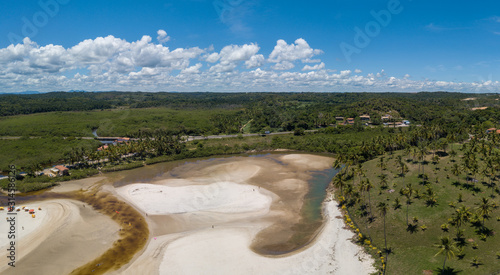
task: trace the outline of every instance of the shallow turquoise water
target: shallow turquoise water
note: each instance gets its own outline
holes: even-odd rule
[[[323,200],[324,201],[326,194],[326,190],[333,177],[337,174],[339,170],[334,168],[330,168],[325,170],[313,172],[312,179],[309,180],[309,190],[305,197],[303,211],[303,216],[310,220],[314,221],[322,219],[321,210]]]

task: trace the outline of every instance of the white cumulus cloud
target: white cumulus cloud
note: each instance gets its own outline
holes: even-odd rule
[[[202,65],[201,63],[197,63],[196,65],[186,68],[181,71],[181,73],[186,74],[196,74],[200,72],[200,67],[201,69]]]
[[[244,62],[248,69],[256,65],[260,64],[261,60],[261,55],[256,55],[260,48],[257,44],[251,43],[253,44],[236,45],[232,45],[226,46],[218,53],[213,53],[206,56],[206,61],[212,63],[219,61],[220,62],[210,68],[210,72],[228,72],[232,71],[237,67],[239,63]]]
[[[460,82],[433,80],[412,80],[408,74],[398,77],[389,75],[383,70],[363,75],[361,70],[332,70],[316,56],[323,52],[310,47],[304,39],[298,39],[291,45],[280,39],[266,60],[267,54],[259,53],[260,47],[255,43],[225,46],[217,53],[212,46],[204,49],[198,47],[178,48],[169,48],[162,44],[168,36],[160,30],[158,34],[158,41],[153,42],[151,37],[146,35],[135,41],[128,41],[110,35],[82,41],[73,46],[67,47],[52,44],[40,45],[26,37],[22,43],[0,48],[0,92],[17,92],[25,90],[51,91],[58,90],[91,90],[160,91],[292,91],[372,91],[376,92],[405,91],[413,92],[438,90],[472,92],[500,92],[500,82],[490,79],[486,81],[468,82]],[[307,63],[298,71],[290,71],[300,63]]]
[[[157,31],[158,36],[157,37],[158,42],[163,43],[161,44],[168,42],[170,40],[170,36],[168,36],[165,30],[160,29],[160,30]]]
[[[325,64],[322,62],[319,64],[317,64],[313,66],[307,65],[304,66],[302,70],[303,71],[320,70],[325,68]]]
[[[259,55],[254,55],[249,59],[245,61],[245,65],[248,69],[260,67],[265,64],[265,57],[261,54],[257,54]]]

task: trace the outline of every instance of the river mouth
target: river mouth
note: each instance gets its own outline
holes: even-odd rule
[[[332,179],[338,171],[337,169],[329,168],[323,170],[310,172],[311,177],[307,181],[307,192],[304,197],[302,206],[300,210],[299,219],[292,222],[288,221],[283,221],[266,230],[262,231],[258,236],[257,240],[252,246],[252,250],[262,255],[266,255],[277,256],[287,254],[302,249],[312,242],[318,234],[323,225],[324,220],[322,208],[327,193],[326,191]]]
[[[263,217],[270,225],[257,234],[251,245],[251,249],[256,253],[267,256],[283,255],[301,249],[313,241],[323,225],[322,204],[326,196],[326,190],[331,180],[338,170],[331,168],[332,159],[324,157],[308,155],[261,154],[261,155],[234,156],[156,164],[134,170],[116,173],[112,184],[116,189],[125,188],[130,185],[139,183],[175,187],[195,186],[220,182],[234,181],[240,184],[247,184],[255,187],[253,191],[259,192],[260,188],[272,192],[275,197],[270,208],[271,213],[280,213],[270,217]],[[196,228],[199,224],[194,225],[190,223],[186,213],[169,215],[171,218],[162,218],[166,213],[156,214],[151,217],[154,223],[152,235],[161,234],[177,233],[183,230]],[[182,216],[183,224],[176,226],[176,230],[164,227],[160,224]],[[321,165],[309,165],[304,159],[321,159]],[[156,189],[151,193],[163,191]],[[204,190],[201,195],[207,196]],[[251,221],[257,220],[252,216]],[[188,207],[187,212],[192,211]]]
[[[106,180],[96,179],[88,190],[62,193],[57,189],[16,196],[17,204],[38,201],[64,199],[77,200],[90,205],[96,210],[109,216],[121,226],[120,238],[106,253],[87,264],[74,270],[72,274],[88,274],[94,270],[99,274],[136,265],[131,258],[145,246],[147,251],[150,245],[154,246],[156,238],[167,238],[180,234],[188,236],[194,232],[207,232],[214,228],[230,228],[252,232],[247,248],[263,256],[279,256],[297,252],[315,241],[324,223],[322,208],[326,193],[326,188],[337,171],[331,168],[332,158],[303,154],[267,154],[261,155],[223,157],[155,164],[132,170],[105,174]],[[224,204],[217,204],[212,208],[199,211],[149,214],[134,201],[129,200],[121,195],[120,189],[142,184],[165,188],[207,188],[202,193],[206,201],[199,204],[203,207],[213,204],[212,198],[225,198],[227,189],[244,187],[247,195],[260,199],[264,198],[262,206],[251,198],[242,202],[240,197]],[[213,194],[212,186],[223,186]],[[224,212],[228,205],[232,205],[229,212]],[[249,209],[247,204],[253,204],[254,209]],[[241,203],[238,207],[234,207],[235,202]]]

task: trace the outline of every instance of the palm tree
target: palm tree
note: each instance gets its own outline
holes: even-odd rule
[[[457,138],[455,133],[453,132],[449,134],[448,134],[447,138],[449,143],[451,144],[451,150],[454,151],[453,148],[453,143],[456,142]]]
[[[485,219],[487,219],[489,218],[492,211],[496,206],[496,205],[490,202],[488,198],[482,197],[480,203],[476,204],[478,205],[477,210],[477,214],[482,217],[482,224],[484,228],[484,225]]]
[[[354,175],[358,175],[359,179],[360,177],[360,183],[361,181],[361,176],[365,175],[364,174],[363,167],[362,168],[363,164],[359,162],[358,162],[356,167],[353,169]],[[356,185],[356,181],[354,177],[353,182],[353,184]]]
[[[385,170],[387,166],[386,165],[384,162],[384,156],[381,156],[379,159],[380,162],[377,164],[378,165],[376,166],[381,168],[381,172],[382,174],[384,169]]]
[[[333,183],[334,187],[339,188],[341,193],[341,196],[343,196],[343,187],[345,187],[346,183],[344,176],[342,173],[337,173],[333,180]]]
[[[338,157],[340,158],[335,159],[335,161],[333,165],[333,168],[338,169],[342,167],[342,161],[340,160],[341,156]]]
[[[370,212],[370,216],[372,216],[371,200],[370,190],[374,187],[369,180],[370,179],[366,179],[365,182],[364,189],[368,194],[369,208]]]
[[[459,182],[459,177],[461,173],[461,170],[458,164],[454,163],[451,169],[451,173],[452,171],[453,175],[457,176],[457,182]]]
[[[406,213],[407,227],[409,223],[408,212],[409,214],[409,206],[411,203],[411,199],[414,192],[414,190],[411,183],[408,183],[404,189],[402,189],[402,194],[407,198],[406,203],[407,209]]]
[[[422,174],[426,174],[425,173],[424,167],[425,157],[427,153],[428,149],[426,144],[420,143],[418,149],[418,158],[421,160]],[[419,170],[420,172],[420,169]]]
[[[389,207],[388,206],[385,202],[381,202],[377,205],[377,209],[382,216],[383,216],[384,224],[384,234],[385,248],[387,251],[387,246],[386,229],[386,215],[388,211]]]
[[[461,225],[466,222],[469,221],[471,214],[470,210],[468,207],[464,206],[461,207],[456,209],[456,211],[453,216],[452,219],[453,222],[457,228],[457,232],[459,230]]]
[[[458,250],[454,242],[447,236],[445,237],[441,237],[439,243],[434,245],[439,248],[440,248],[440,250],[435,256],[439,255],[440,254],[444,254],[444,260],[443,267],[442,271],[444,272],[446,263],[446,260],[449,259],[453,258]]]
[[[388,211],[389,208],[387,204],[383,202],[380,202],[377,206],[377,208],[379,212],[383,217],[384,231],[385,253],[386,251],[386,266],[383,271],[384,275],[387,267],[387,262],[388,250],[387,246],[386,227],[386,215]]]
[[[379,175],[381,187],[384,189],[387,188],[388,184],[388,175],[386,174],[383,174]]]

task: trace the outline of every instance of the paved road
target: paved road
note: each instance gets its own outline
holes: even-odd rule
[[[201,136],[192,136],[184,137],[182,138],[187,138],[187,141],[199,140],[210,139],[214,139],[231,138],[235,138],[239,136],[236,134],[232,135],[221,135]],[[255,134],[257,133],[251,134],[243,134],[240,136],[247,137],[257,136],[266,135],[276,135],[291,134],[294,132],[276,132],[278,133],[260,134]]]
[[[199,140],[210,139],[234,138],[239,137],[237,136],[239,135],[235,134],[233,135],[222,135],[202,136],[185,136],[182,138],[187,138],[187,141]],[[242,134],[241,136],[245,137],[260,136],[264,136],[283,135],[292,134],[295,132],[289,131],[287,132],[274,132],[267,134],[260,134],[256,133],[250,134]],[[316,132],[319,130],[305,130],[305,132]]]
[[[187,141],[199,140],[212,139],[235,138],[238,137],[238,134],[235,134],[231,135],[222,135],[200,136],[183,136],[183,138],[187,138]],[[289,131],[287,132],[274,132],[267,134],[260,134],[256,133],[250,134],[242,134],[243,137],[261,136],[265,135],[266,136],[281,135],[292,134],[295,132]],[[0,139],[12,140],[21,138],[23,137],[1,136],[0,135]],[[93,137],[78,137],[78,138],[87,140],[91,140],[95,138]],[[305,130],[305,132],[316,132],[319,130]],[[37,137],[29,137],[32,138],[39,138]]]

